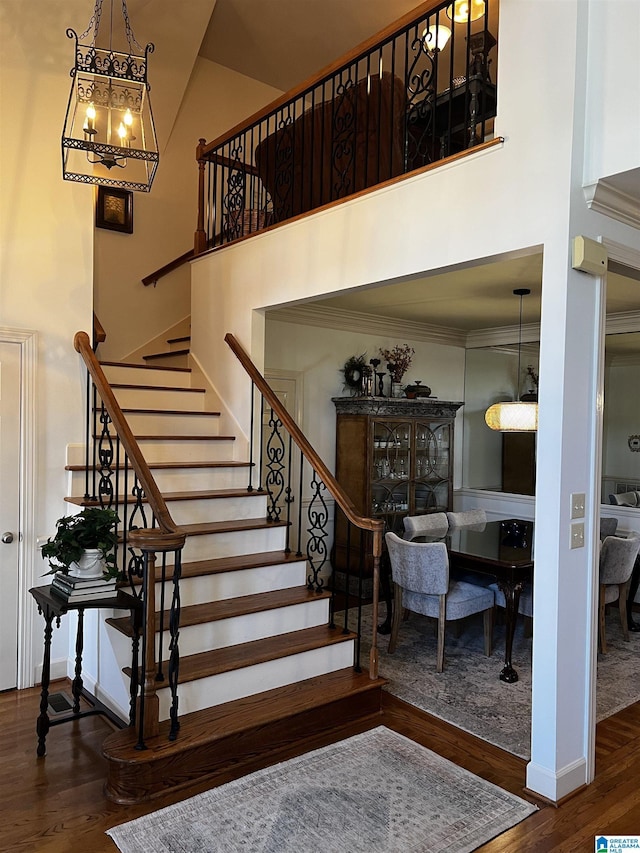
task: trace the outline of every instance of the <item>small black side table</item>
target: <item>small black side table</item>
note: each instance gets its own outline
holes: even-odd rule
[[[132,653],[132,672],[130,692],[131,699],[129,724],[135,725],[135,709],[138,684],[137,682],[139,643],[142,614],[141,604],[137,598],[121,590],[117,591],[113,598],[105,599],[89,599],[80,603],[69,603],[54,593],[49,586],[30,588],[30,593],[36,601],[39,613],[43,615],[45,621],[40,710],[36,726],[38,738],[37,754],[40,758],[46,754],[46,736],[51,726],[92,715],[100,714],[105,716],[120,728],[128,725],[83,687],[82,674],[83,633],[84,610],[103,608],[109,609],[130,610],[133,630]],[[78,612],[76,643],[75,676],[72,685],[73,704],[72,713],[60,719],[50,720],[47,713],[50,677],[50,657],[54,617],[56,621],[56,627],[60,626],[61,617],[73,610]],[[80,700],[81,696],[91,706],[89,710],[80,711]]]

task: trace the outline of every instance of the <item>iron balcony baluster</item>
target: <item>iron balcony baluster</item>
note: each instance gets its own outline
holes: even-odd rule
[[[181,603],[180,594],[181,564],[181,550],[174,551],[173,590],[169,625],[170,633],[168,678],[171,696],[170,723],[169,741],[175,740],[180,726],[178,711],[179,699],[178,695],[179,665],[180,660],[179,651],[179,632]]]
[[[323,494],[326,488],[324,483],[313,468],[313,476],[310,484],[312,495],[308,510],[308,517],[309,523],[307,549],[308,560],[312,571],[308,578],[308,587],[320,592],[324,587],[324,580],[320,575],[328,558],[327,540],[328,534],[327,528],[329,519],[328,509]]]

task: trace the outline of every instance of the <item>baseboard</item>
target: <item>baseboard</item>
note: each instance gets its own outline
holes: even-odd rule
[[[552,803],[557,803],[568,796],[577,789],[587,784],[587,763],[585,758],[582,758],[555,772],[532,762],[527,765],[526,780],[526,788],[530,791],[541,796]]]

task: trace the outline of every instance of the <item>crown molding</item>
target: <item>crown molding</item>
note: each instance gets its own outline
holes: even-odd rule
[[[407,320],[382,317],[365,313],[310,305],[299,307],[278,309],[267,314],[268,318],[283,322],[334,329],[353,332],[356,328],[359,332],[381,336],[400,337],[431,343],[461,347],[465,348],[467,335],[463,330],[436,326]]]
[[[632,227],[640,229],[640,202],[632,196],[607,183],[607,181],[601,179],[594,183],[583,187],[583,191],[588,208]]]
[[[512,326],[496,327],[472,331],[467,334],[466,343],[466,348],[480,348],[510,344],[517,344],[520,334],[520,328],[517,324]],[[540,342],[540,324],[522,324],[521,339],[522,343]]]
[[[606,334],[619,334],[640,331],[640,311],[633,311],[609,315],[606,319]]]

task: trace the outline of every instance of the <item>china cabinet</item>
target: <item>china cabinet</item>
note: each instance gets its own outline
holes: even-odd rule
[[[336,478],[353,502],[357,512],[364,516],[384,519],[386,531],[393,531],[402,536],[404,516],[452,509],[453,442],[455,414],[464,403],[443,401],[431,398],[410,399],[365,397],[333,397],[337,413],[336,436]],[[354,572],[361,554],[370,555],[370,534],[362,534],[368,541],[361,541],[360,530],[348,531],[345,517],[339,512],[336,517],[333,559],[336,571],[345,571],[347,563]],[[366,573],[371,571],[370,556],[365,565]]]

